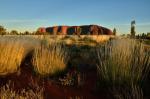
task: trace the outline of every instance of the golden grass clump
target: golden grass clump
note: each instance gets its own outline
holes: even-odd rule
[[[58,73],[62,71],[66,68],[67,60],[68,59],[67,56],[67,52],[65,48],[63,48],[62,44],[54,43],[52,43],[49,45],[48,46],[43,43],[40,44],[42,45],[36,48],[35,47],[35,51],[33,57],[33,64],[35,69],[39,74],[44,75],[54,75],[52,74]]]
[[[133,83],[133,85],[142,84],[142,83],[146,77],[149,72],[150,66],[150,57],[149,53],[145,52],[143,44],[135,40],[129,39],[121,39],[119,40],[115,40],[110,42],[97,50],[98,54],[98,58],[99,62],[97,67],[98,71],[99,78],[104,84],[108,84],[111,86],[127,86],[125,85],[131,86]]]
[[[5,75],[9,73],[13,73],[17,71],[22,61],[25,56],[25,49],[22,45],[18,40],[9,40],[7,39],[3,41],[0,41],[0,51],[1,49],[0,54],[0,75]]]

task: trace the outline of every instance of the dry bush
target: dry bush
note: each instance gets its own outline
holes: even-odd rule
[[[66,55],[68,55],[66,50],[67,49],[63,48],[62,44],[54,43],[52,43],[48,45],[46,44],[45,46],[45,43],[41,43],[41,46],[40,46],[36,48],[35,47],[35,51],[33,57],[33,64],[35,69],[38,73],[42,75],[46,75],[58,73],[61,71],[63,71],[66,67],[67,62],[68,58],[67,58],[68,56]]]
[[[133,85],[142,84],[143,81],[146,77],[149,72],[150,66],[150,57],[148,53],[146,52],[145,52],[143,44],[135,40],[127,39],[122,39],[120,40],[116,40],[112,41],[104,46],[99,48],[97,51],[98,51],[98,56],[99,62],[97,67],[98,69],[98,73],[100,81],[111,86],[127,86],[125,85],[131,86],[133,83]]]
[[[7,85],[0,88],[0,99],[44,99],[43,92],[43,88],[37,87],[36,90],[32,91],[34,90],[30,90],[26,91],[24,88],[21,92],[17,92],[10,88],[9,84],[5,84]]]

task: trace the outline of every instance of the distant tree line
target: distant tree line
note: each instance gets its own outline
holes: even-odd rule
[[[7,29],[0,25],[0,35],[44,35],[42,34],[46,35],[50,33],[44,32],[46,33],[41,32],[40,33],[38,28],[37,31],[33,32],[26,31],[24,32],[19,32],[16,30],[12,30],[9,32],[8,33]],[[135,26],[136,23],[134,19],[132,22],[131,20],[131,29],[130,34],[127,35],[128,37],[140,39],[150,39],[150,32],[146,34],[144,33],[136,35]],[[115,27],[113,30],[113,35],[116,35],[117,33],[117,31]],[[79,34],[80,36],[81,33],[81,28],[79,28],[76,30]]]
[[[139,34],[135,37],[138,39],[150,39],[150,33],[145,34],[147,33],[141,33],[143,34]]]
[[[7,29],[0,25],[0,35],[34,35],[38,33],[36,32],[31,32],[27,31],[23,32],[19,32],[16,30],[12,30],[9,32],[8,33]]]
[[[16,30],[12,30],[9,32],[8,33],[7,29],[0,25],[0,35],[48,35],[50,33],[44,32],[46,33],[40,32],[39,32],[37,28],[37,31],[33,32],[26,31],[24,32],[19,32]],[[80,30],[79,29],[79,31],[80,31]]]

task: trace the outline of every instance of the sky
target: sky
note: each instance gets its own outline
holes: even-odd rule
[[[116,28],[118,33],[120,34],[129,33],[130,31],[130,24],[132,20],[136,20],[136,32],[139,33],[145,33],[150,32],[150,0],[0,0],[0,25],[4,26],[9,31],[14,30],[14,29],[22,32],[26,30],[31,31],[35,31],[40,27],[46,27],[60,25],[84,25],[95,24],[103,26],[111,29]]]

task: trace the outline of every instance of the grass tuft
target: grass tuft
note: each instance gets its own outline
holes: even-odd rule
[[[129,85],[127,86],[136,85],[141,85],[147,76],[149,72],[150,66],[150,57],[148,53],[146,52],[145,52],[143,44],[135,40],[127,39],[123,39],[119,40],[115,40],[110,42],[97,50],[99,62],[97,66],[99,78],[102,82],[111,86],[118,86]]]
[[[21,63],[25,56],[26,49],[25,51],[25,49],[22,45],[18,40],[5,40],[4,42],[0,42],[0,51],[1,49],[0,54],[0,75],[5,75],[9,73],[13,73],[17,71],[18,70]]]
[[[33,64],[35,69],[39,74],[44,75],[52,75],[60,72],[64,70],[66,67],[67,61],[68,60],[67,56],[68,58],[67,54],[68,56],[66,49],[62,47],[64,46],[61,44],[56,43],[52,43],[48,46],[43,43],[42,42],[41,46],[40,46],[36,48],[35,49],[34,55],[33,58]]]
[[[17,92],[10,88],[10,84],[6,84],[6,85],[1,87],[0,90],[0,99],[44,99],[43,92],[43,88],[37,87],[36,90],[28,90],[22,89],[21,92]]]

